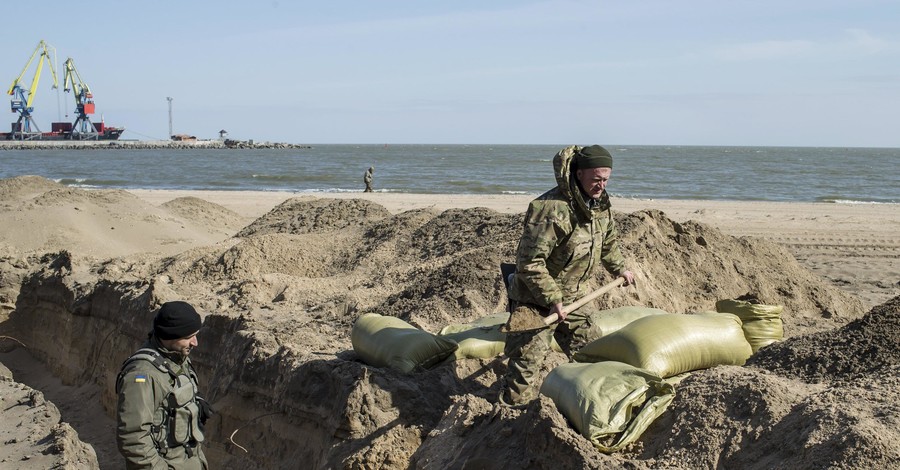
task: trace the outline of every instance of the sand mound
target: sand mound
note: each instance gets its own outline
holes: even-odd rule
[[[839,329],[798,338],[763,349],[751,359],[750,364],[784,375],[799,378],[812,384],[834,379],[855,380],[867,375],[881,373],[883,369],[897,366],[900,362],[900,295],[873,309],[863,317]]]
[[[17,255],[38,254],[65,249],[79,256],[101,258],[121,256],[144,252],[154,252],[167,255],[182,252],[193,247],[210,245],[230,236],[245,223],[240,217],[216,205],[198,200],[174,201],[161,207],[155,207],[124,190],[92,190],[64,187],[41,177],[19,177],[0,181],[0,197],[6,197],[0,208],[0,226],[4,226],[4,236],[0,243],[0,253],[15,251]]]
[[[360,225],[366,221],[387,217],[390,213],[380,205],[364,200],[354,199],[350,200],[320,199],[308,197],[289,199],[238,233],[238,237],[247,237],[255,234],[276,233],[288,233],[299,234],[332,231]]]
[[[220,413],[210,423],[209,457],[216,468],[274,468],[301,461],[310,468],[503,468],[513,462],[534,468],[688,468],[725,466],[737,468],[777,467],[781,460],[799,465],[814,451],[819,463],[854,467],[856,462],[889,463],[898,439],[882,442],[875,438],[898,415],[880,416],[877,409],[896,401],[896,371],[886,359],[883,376],[864,374],[859,386],[836,387],[799,380],[778,361],[745,368],[723,367],[697,373],[682,381],[672,408],[629,451],[611,456],[599,454],[567,424],[546,398],[523,410],[501,410],[493,404],[503,360],[463,360],[407,376],[363,365],[353,353],[348,334],[355,319],[365,311],[397,316],[430,331],[505,309],[506,300],[498,264],[513,261],[523,217],[481,209],[405,212],[393,215],[371,201],[290,199],[247,227],[227,243],[196,247],[159,260],[127,256],[112,262],[96,262],[63,254],[46,256],[39,271],[26,278],[13,313],[0,331],[13,331],[66,382],[99,384],[106,413],[112,413],[112,384],[119,365],[145,336],[154,307],[167,300],[188,299],[205,314],[200,346],[193,356],[209,398]],[[657,210],[616,215],[625,252],[639,280],[635,288],[621,289],[600,299],[596,306],[647,305],[675,312],[712,309],[716,300],[752,293],[766,303],[784,305],[785,332],[796,339],[764,348],[764,352],[793,348],[815,333],[851,325],[864,314],[860,301],[808,273],[782,248],[764,241],[733,238],[700,223],[676,223]],[[819,442],[833,447],[843,433],[857,443],[825,453]],[[837,410],[840,400],[860,401],[859,412]],[[866,425],[848,430],[847,415],[857,417]],[[547,369],[565,360],[565,356],[554,354]],[[237,428],[236,440],[248,453],[226,439]]]
[[[13,382],[6,376],[0,379],[0,402],[4,424],[0,429],[0,442],[3,442],[3,450],[0,456],[0,467],[9,468],[100,469],[97,458],[93,448],[80,440],[77,433],[69,424],[60,421],[60,413],[54,404],[47,401],[41,392],[21,384]]]
[[[39,176],[19,176],[14,178],[0,179],[0,202],[7,203],[14,201],[25,199],[29,199],[35,196],[51,190],[60,189],[64,187],[60,184]]]
[[[50,190],[42,193],[31,199],[30,203],[36,206],[63,206],[78,203],[84,203],[110,206],[118,204],[126,205],[130,204],[143,205],[144,203],[138,198],[129,192],[122,190],[87,190],[76,188],[65,187],[63,188]]]
[[[236,231],[245,225],[245,219],[238,214],[217,204],[213,203],[194,197],[180,197],[164,203],[160,207],[167,210],[168,212],[181,218],[199,225],[232,229]]]

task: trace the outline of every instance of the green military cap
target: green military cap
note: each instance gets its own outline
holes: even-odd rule
[[[612,156],[605,148],[599,145],[593,145],[582,148],[577,154],[576,159],[577,165],[579,169],[589,169],[603,167],[612,168]]]

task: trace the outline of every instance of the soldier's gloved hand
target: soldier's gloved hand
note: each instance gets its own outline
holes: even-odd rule
[[[197,400],[200,409],[198,418],[201,425],[205,425],[208,419],[212,417],[215,413],[215,411],[212,407],[207,400],[199,396],[198,395]]]

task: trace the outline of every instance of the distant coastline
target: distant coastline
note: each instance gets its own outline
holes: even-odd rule
[[[309,145],[269,142],[263,142],[228,140],[198,140],[186,141],[156,140],[146,141],[130,140],[66,141],[35,140],[29,141],[0,141],[0,150],[40,150],[44,149],[61,150],[99,150],[108,149],[112,150],[131,149],[282,149],[313,148]]]

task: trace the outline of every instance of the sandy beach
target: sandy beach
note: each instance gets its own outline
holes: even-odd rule
[[[280,468],[304,461],[312,468],[504,468],[509,461],[526,461],[531,468],[851,468],[884,468],[900,464],[897,399],[900,388],[900,304],[900,206],[887,204],[815,204],[681,200],[612,200],[625,254],[639,282],[595,301],[598,309],[635,304],[682,314],[713,309],[716,301],[753,293],[765,303],[783,305],[784,341],[765,347],[742,366],[722,366],[696,371],[678,384],[674,403],[632,447],[610,456],[600,453],[575,430],[547,396],[520,411],[496,407],[497,380],[506,367],[502,358],[464,359],[408,374],[365,364],[353,350],[349,331],[362,313],[390,314],[430,333],[506,309],[497,266],[512,259],[529,196],[363,193],[305,195],[283,192],[222,191],[88,190],[68,187],[34,176],[0,181],[0,337],[0,387],[5,401],[0,436],[6,443],[0,462],[28,462],[25,468],[121,468],[114,437],[114,382],[119,365],[145,337],[153,309],[165,300],[189,300],[205,315],[200,345],[193,357],[205,393],[219,413],[211,421],[206,453],[217,468]],[[568,359],[555,354],[543,374]]]

